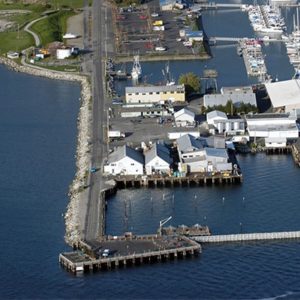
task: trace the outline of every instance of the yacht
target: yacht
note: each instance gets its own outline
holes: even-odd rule
[[[134,60],[132,69],[131,74],[131,76],[133,80],[137,80],[141,78],[142,74],[142,71],[141,66],[139,62],[139,57],[137,54],[135,57],[134,55]]]

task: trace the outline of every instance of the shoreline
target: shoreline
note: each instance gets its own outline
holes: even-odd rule
[[[89,167],[91,158],[89,154],[90,148],[88,141],[91,135],[91,121],[92,115],[89,105],[92,99],[91,85],[87,76],[56,71],[46,69],[36,68],[29,66],[20,65],[9,59],[4,57],[0,57],[0,64],[2,64],[12,71],[19,72],[35,76],[49,78],[49,79],[71,81],[80,83],[81,87],[81,102],[77,119],[77,142],[75,158],[76,172],[73,180],[69,187],[69,193],[68,191],[69,201],[64,215],[65,223],[65,242],[71,246],[78,244],[81,239],[82,228],[84,228],[84,224],[81,224],[80,214],[79,210],[82,187],[85,183],[86,179],[86,172]]]

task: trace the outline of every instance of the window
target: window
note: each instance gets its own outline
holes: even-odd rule
[[[158,95],[161,93],[157,92],[155,93]]]
[[[131,166],[134,166],[134,163],[131,163]]]
[[[128,93],[129,96],[133,95],[131,94],[133,93]]]
[[[150,95],[154,94],[152,93],[154,92],[149,92]]]
[[[139,95],[138,91],[137,93],[136,91],[135,95]]]

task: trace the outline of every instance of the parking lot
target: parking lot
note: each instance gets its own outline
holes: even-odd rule
[[[187,47],[183,45],[183,40],[179,40],[179,31],[182,29],[186,29],[190,28],[186,24],[186,13],[182,11],[159,11],[158,5],[158,1],[152,1],[149,5],[137,8],[114,9],[113,18],[115,24],[116,32],[115,36],[116,40],[116,44],[117,54],[122,56],[127,55],[131,56],[138,53],[143,56],[164,55],[188,55],[199,54],[198,50],[192,47]],[[163,26],[160,27],[154,26],[154,21],[162,21]],[[157,30],[162,27],[164,27],[164,30]]]

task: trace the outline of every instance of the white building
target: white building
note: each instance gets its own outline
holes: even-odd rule
[[[296,118],[291,117],[287,114],[256,114],[252,115],[246,115],[247,129],[248,133],[251,138],[284,138],[291,139],[298,138],[299,134],[298,128],[296,124]]]
[[[300,116],[300,80],[296,79],[291,79],[293,80],[282,81],[271,83],[266,83],[265,86],[271,102],[274,109],[281,109],[287,113],[295,112],[299,118]]]
[[[207,123],[210,124],[215,125],[215,122],[218,121],[224,121],[228,120],[228,119],[227,115],[223,112],[217,110],[213,110],[215,111],[212,111],[208,113],[207,113],[206,117],[207,119]]]
[[[177,127],[180,127],[195,126],[195,113],[185,108],[184,108],[174,113],[174,115],[175,123]]]
[[[109,156],[107,164],[104,167],[104,172],[113,175],[142,175],[144,166],[144,158],[143,154],[131,148],[126,145],[119,147],[112,153]]]
[[[228,119],[227,115],[223,112],[215,110],[211,112],[207,113],[207,123],[214,126],[209,130],[211,134],[215,134],[216,132],[220,134],[232,135],[239,134],[244,134],[245,132],[245,120],[240,118]]]
[[[173,159],[171,158],[169,149],[163,144],[155,143],[152,147],[151,149],[144,153],[145,157],[145,163],[146,175],[150,175],[154,173],[165,174],[169,174],[171,165],[173,163]]]
[[[285,138],[265,138],[265,147],[268,148],[282,148],[286,147],[287,143],[287,139]]]
[[[228,162],[229,157],[227,151],[224,149],[209,148],[205,148],[206,159],[207,163],[207,171],[209,172],[218,171],[216,172],[228,171],[232,171],[232,164]]]
[[[232,171],[232,164],[228,162],[228,155],[226,149],[204,148],[203,144],[206,142],[198,139],[190,135],[185,135],[177,139],[177,148],[180,160],[178,167],[180,172],[189,173],[203,172],[222,171]]]
[[[167,102],[185,102],[185,85],[173,85],[167,86],[143,86],[125,87],[125,100],[127,104],[150,104],[148,103],[157,104],[163,104]]]
[[[72,51],[71,48],[64,48],[60,49],[57,49],[56,51],[56,55],[57,59],[64,59],[70,57],[72,55]]]
[[[232,101],[233,105],[237,106],[242,103],[249,104],[256,106],[257,105],[255,93],[253,91],[251,86],[246,86],[244,87],[222,87],[221,89],[221,93],[219,94],[208,94],[204,95],[203,102],[204,100],[203,105],[206,107],[212,107],[217,105],[221,105],[225,106],[228,101]]]

